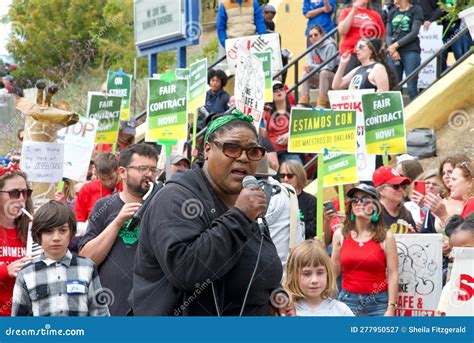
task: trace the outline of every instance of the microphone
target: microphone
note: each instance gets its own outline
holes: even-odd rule
[[[257,179],[254,176],[248,175],[246,176],[245,176],[242,182],[243,189],[244,188],[250,188],[259,187]],[[264,220],[264,214],[263,216],[262,214],[258,216],[256,221],[260,231],[261,235],[263,236],[267,227],[266,223]]]
[[[150,190],[144,197],[144,201],[142,205],[136,212],[133,216],[127,227],[127,230],[132,231],[134,230],[136,226],[140,223],[142,215],[152,200],[163,186],[163,182],[159,181],[158,182],[152,186],[151,192]],[[149,184],[152,185],[151,181]]]

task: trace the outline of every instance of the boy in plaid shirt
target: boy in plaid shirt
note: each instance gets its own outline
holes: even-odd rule
[[[39,260],[30,263],[21,269],[17,276],[13,292],[12,316],[108,316],[107,296],[102,289],[95,264],[87,258],[72,255],[68,248],[69,243],[76,233],[76,219],[74,213],[66,206],[56,201],[50,201],[39,208],[35,214],[32,226],[32,236],[34,241],[42,246],[43,254]]]

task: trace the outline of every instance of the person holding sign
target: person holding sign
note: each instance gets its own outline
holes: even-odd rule
[[[349,52],[343,53],[341,57],[340,63],[332,83],[332,88],[336,90],[341,89],[374,89],[379,92],[383,92],[395,89],[397,85],[397,79],[394,73],[387,63],[384,50],[382,48],[382,42],[378,39],[361,38],[355,47],[357,58],[361,65],[350,71],[349,73],[345,74],[346,68],[350,62],[351,56]]]
[[[26,250],[29,220],[28,216],[23,213],[21,209],[25,209],[30,213],[34,212],[31,197],[32,192],[28,185],[27,179],[27,175],[16,166],[10,165],[0,169],[0,205],[2,209],[0,212],[0,316],[10,316],[12,303],[12,295],[16,277],[21,268],[31,261],[31,257],[27,256]]]
[[[267,201],[264,193],[256,184],[243,188],[245,176],[255,175],[258,162],[265,156],[265,149],[258,145],[257,133],[252,123],[254,119],[235,110],[232,114],[218,117],[209,123],[204,142],[205,161],[202,167],[176,174],[158,194],[143,216],[133,277],[132,306],[135,315],[192,315],[205,316],[270,315],[270,293],[280,286],[282,275],[282,265],[267,228],[256,225],[257,217],[267,210]],[[194,297],[192,302],[185,300]]]
[[[342,229],[336,231],[333,238],[333,245],[332,258],[337,276],[342,273],[342,290],[339,295],[339,300],[348,305],[356,316],[394,316],[397,307],[398,291],[398,259],[396,243],[393,234],[385,228],[381,206],[377,198],[377,194],[374,188],[363,183],[354,187],[347,192],[350,203],[346,210],[346,220]]]
[[[288,146],[289,130],[291,106],[289,99],[285,91],[283,83],[278,80],[274,80],[272,85],[273,89],[273,97],[274,101],[267,106],[263,115],[264,124],[264,128],[261,129],[262,136],[266,137],[270,140],[278,154],[278,159],[280,164],[287,159],[293,159],[303,163],[300,154],[288,153]]]
[[[114,294],[114,301],[108,305],[112,316],[121,315],[126,315],[130,307],[127,301],[128,296],[132,286],[132,277],[133,261],[138,243],[139,227],[128,228],[131,218],[141,206],[145,194],[149,191],[150,183],[154,183],[157,173],[157,156],[153,147],[146,144],[134,144],[122,151],[120,156],[118,172],[123,182],[123,191],[113,194],[98,201],[92,210],[88,224],[87,231],[80,243],[79,250],[81,256],[88,257],[96,263],[102,284]]]

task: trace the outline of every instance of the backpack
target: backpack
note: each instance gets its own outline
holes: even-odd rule
[[[407,135],[407,153],[412,156],[416,156],[421,159],[436,156],[436,138],[435,134],[434,129],[424,128],[415,128],[410,131]]]

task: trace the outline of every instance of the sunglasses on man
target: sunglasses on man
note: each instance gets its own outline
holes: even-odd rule
[[[6,191],[0,191],[0,192],[4,193],[8,193],[10,199],[19,199],[21,194],[25,200],[31,197],[33,190],[29,189],[12,189],[14,190]]]

